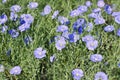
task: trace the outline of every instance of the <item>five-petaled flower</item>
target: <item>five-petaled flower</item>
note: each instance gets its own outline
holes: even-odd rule
[[[45,56],[46,58],[46,50],[42,50],[44,49],[41,47],[38,48],[34,50],[34,54],[35,58],[40,59],[44,58]]]
[[[21,68],[20,66],[16,66],[11,69],[10,70],[10,74],[14,75],[18,75],[21,74],[22,69]]]
[[[80,69],[75,68],[77,69],[72,70],[72,75],[75,80],[79,80],[84,76],[84,72]]]
[[[90,60],[93,62],[101,62],[103,58],[101,54],[93,54],[90,56]]]
[[[106,74],[103,72],[97,72],[95,75],[94,80],[108,80],[108,78],[107,74]]]

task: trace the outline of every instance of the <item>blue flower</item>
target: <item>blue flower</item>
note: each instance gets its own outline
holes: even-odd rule
[[[72,26],[73,28],[73,30],[77,30],[80,25],[79,26],[77,22],[74,22]]]
[[[117,36],[120,36],[120,29],[118,29],[117,32]]]
[[[59,12],[57,9],[56,12],[55,10],[52,16],[52,19],[54,19],[58,16]]]
[[[52,10],[50,5],[46,5],[44,9],[44,13],[45,15],[49,14]]]
[[[24,21],[26,20],[20,19],[20,20],[20,25],[27,23]]]
[[[89,22],[91,23],[87,23],[87,27],[83,28],[89,32],[93,29],[93,23]]]
[[[54,37],[55,42],[59,41],[57,40],[66,39],[62,36],[58,36],[60,35]]]
[[[115,22],[119,24],[120,24],[120,15],[119,15],[115,17]]]
[[[69,39],[69,34],[71,34],[67,31],[64,31],[62,34],[63,37],[67,39]]]
[[[55,37],[57,36],[53,36],[53,37],[49,39],[49,45],[54,42],[55,42]]]
[[[56,31],[59,32],[61,32],[68,31],[68,27],[65,25],[60,25],[58,26]]]
[[[80,15],[80,11],[78,9],[74,9],[76,10],[72,10],[70,13],[71,18],[72,17],[79,16]]]
[[[105,8],[104,9],[107,14],[111,14],[112,12],[112,7],[109,5],[105,5]]]
[[[91,13],[87,16],[90,18],[95,18],[95,19],[99,17],[100,16],[102,16],[98,13]]]
[[[112,10],[116,10],[117,7],[116,4],[112,4]]]
[[[103,72],[97,72],[95,75],[95,76],[94,80],[108,80],[108,76]]]
[[[72,26],[74,30],[77,30],[78,31],[78,28],[81,28],[81,27],[83,28],[86,27],[86,20],[84,18],[80,18],[76,22],[73,23],[73,26]],[[79,30],[81,34],[82,29]],[[82,26],[80,27],[80,26]],[[80,31],[81,30],[81,31]]]
[[[12,29],[7,32],[11,35],[11,37],[15,38],[19,35],[19,31],[18,33],[15,29]]]
[[[84,27],[80,26],[78,28],[78,33],[81,34],[83,33],[83,28]]]
[[[82,37],[82,41],[84,42],[88,42],[89,41],[94,40],[94,37],[90,35],[85,35],[87,36]]]
[[[87,7],[90,7],[92,5],[91,1],[86,1],[86,3],[85,3]]]
[[[92,11],[93,13],[97,13],[101,11],[101,9],[99,8],[94,9]]]
[[[88,49],[93,51],[93,50],[97,48],[98,44],[98,41],[96,40],[91,40],[86,42],[86,46]]]
[[[63,50],[61,49],[65,48],[66,44],[66,42],[64,38],[61,39],[60,39],[56,42],[55,46],[57,49],[58,50]]]
[[[24,38],[24,43],[27,45],[31,43],[32,41],[32,39],[29,35]]]
[[[41,14],[42,16],[50,14],[52,10],[50,5],[46,5],[44,8],[43,12],[41,12]]]
[[[28,6],[30,9],[34,9],[38,7],[38,3],[36,2],[29,2]]]
[[[0,72],[4,72],[5,68],[4,67],[1,63],[0,65]]]
[[[79,39],[79,35],[75,33],[70,34],[68,35],[70,43],[71,42],[77,42]]]
[[[69,39],[70,42],[74,42],[74,34],[70,34],[68,35]]]
[[[6,32],[8,28],[8,26],[3,26],[0,28],[2,33]]]
[[[45,56],[46,58],[46,50],[42,50],[44,49],[41,47],[38,48],[34,50],[34,54],[35,58],[40,59],[44,58]]]
[[[2,3],[6,3],[8,1],[6,0],[2,0]]]
[[[14,75],[18,75],[21,74],[22,69],[21,68],[20,66],[16,66],[11,69],[10,70],[10,74]]]
[[[94,21],[96,25],[104,24],[105,23],[105,19],[101,18],[103,17],[99,17],[94,20]]]
[[[21,8],[19,5],[12,5],[14,6],[10,7],[10,11],[15,12],[20,12]]]
[[[16,21],[18,17],[18,15],[16,13],[12,12],[10,14],[10,18],[12,21]]]
[[[112,16],[116,17],[116,16],[120,15],[120,12],[114,12],[113,11]]]
[[[104,59],[103,58],[101,54],[93,54],[90,56],[90,60],[93,62],[100,62]]]
[[[71,22],[68,20],[69,19],[63,16],[58,16],[58,22],[61,22],[59,23],[67,25]]]
[[[18,31],[19,30],[22,32],[27,30],[30,29],[30,24],[26,23],[23,24],[18,27]]]
[[[9,50],[5,53],[9,56],[11,55],[11,49],[7,49]]]
[[[52,63],[55,59],[56,58],[55,54],[51,56],[50,57],[50,62]]]
[[[88,8],[87,10],[87,6],[83,5],[82,5],[77,8],[79,11],[79,13],[82,13],[87,12]]]
[[[83,71],[80,69],[76,69],[72,70],[72,75],[75,80],[80,80],[84,75]]]
[[[97,5],[99,7],[104,7],[105,5],[104,1],[102,0],[98,0]]]
[[[2,14],[0,17],[0,24],[2,24],[6,23],[8,19],[7,16],[8,15]]]
[[[118,63],[118,68],[120,68],[120,63]]]
[[[113,25],[109,25],[105,27],[104,26],[104,31],[108,32],[112,32],[114,30],[114,26]]]
[[[20,18],[20,24],[22,20],[23,22],[24,20],[24,24],[25,23],[31,24],[34,20],[34,17],[30,14],[22,14]]]

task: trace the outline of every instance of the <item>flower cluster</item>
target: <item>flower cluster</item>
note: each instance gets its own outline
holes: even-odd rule
[[[20,5],[14,4],[16,5],[12,5],[10,8],[10,16],[8,17],[9,16],[4,13],[1,15],[0,16],[0,32],[3,34],[7,32],[12,38],[16,38],[21,34],[19,33],[27,30],[30,29],[31,24],[34,22],[34,17],[30,14],[22,14],[19,16],[18,17],[19,12],[23,11],[22,10],[22,7]],[[12,75],[17,75],[21,74],[22,69],[21,68],[20,66],[16,66],[14,67],[11,69],[10,69],[9,73]],[[28,4],[28,8],[31,9],[36,9],[38,7],[38,3],[36,2],[31,2]],[[26,45],[30,44],[32,41],[32,39],[28,34],[23,40]],[[17,25],[13,26],[15,27],[6,26],[8,25],[7,22],[11,22]],[[0,65],[0,72],[4,72],[5,68],[3,65]],[[9,57],[11,54],[11,47],[7,52],[6,50],[6,53]],[[2,0],[2,3],[5,3],[3,4],[7,3],[7,0]]]
[[[10,29],[9,31],[8,28],[9,27],[5,24],[8,20],[8,18],[6,14],[2,14],[0,17],[0,25],[2,25],[1,32],[3,33],[7,31],[8,30],[8,31],[8,32],[11,36],[11,37],[15,38],[19,36],[19,31],[22,32],[27,30],[30,29],[31,24],[34,20],[34,17],[30,14],[22,14],[19,18],[17,14],[17,13],[21,11],[21,6],[17,5],[14,5],[10,7],[10,12],[11,10],[10,15],[10,20],[13,21],[14,21],[14,23],[18,22],[19,20],[19,25],[18,26],[14,26],[18,28]],[[31,5],[33,4],[28,4]],[[35,8],[38,6],[34,7]]]
[[[106,24],[106,21],[102,15],[102,10],[103,10],[107,13],[105,14],[111,15],[115,17],[115,23],[116,21],[119,25],[120,20],[119,22],[120,13],[118,12],[113,12],[113,10],[112,6],[111,6],[107,4],[102,0],[98,0],[97,4],[98,8],[93,9],[92,12],[93,13],[88,14],[88,19],[94,18],[93,19],[95,20],[92,22],[86,21],[86,19],[84,18],[79,18],[74,22],[72,26],[73,30],[71,32],[69,29],[70,26],[67,24],[70,24],[70,20],[67,18],[63,16],[59,16],[58,12],[56,12],[56,18],[60,23],[61,24],[57,26],[56,32],[60,33],[60,35],[58,35],[54,38],[55,40],[55,46],[57,50],[61,50],[65,48],[66,46],[66,42],[75,43],[81,39],[82,39],[83,42],[85,42],[87,49],[93,51],[99,46],[99,40],[95,39],[95,37],[90,34],[88,34],[84,36],[81,38],[80,39],[81,34],[85,32],[85,31],[90,32],[91,32],[94,27],[94,26],[98,26],[99,25],[104,24],[105,26],[103,30],[106,32],[111,32],[115,30],[115,28],[112,24],[108,24],[106,26]],[[86,5],[81,5],[79,6],[75,9],[71,11],[70,12],[69,16],[73,18],[79,16],[83,16],[85,12],[87,12],[89,8],[92,4],[90,1],[88,1],[84,4]],[[75,69],[72,71],[72,75],[75,80],[80,80],[84,75],[82,70],[80,69]],[[93,54],[90,56],[90,60],[93,62],[101,62],[103,60],[103,56],[100,54]],[[102,79],[103,80],[108,80],[108,79],[107,75],[103,72],[99,72],[95,74],[95,76],[94,80]],[[120,36],[120,31],[118,28],[117,35]],[[53,59],[53,57],[50,57],[50,59]],[[57,17],[57,16],[59,17],[57,18]],[[93,25],[94,23],[95,25]]]
[[[89,50],[93,50],[97,48],[98,44],[98,41],[94,39],[94,37],[90,35],[85,35],[87,36],[82,37],[82,41],[86,42],[86,46]]]
[[[69,42],[71,43],[75,43],[81,39],[86,44],[86,48],[91,51],[94,51],[99,45],[99,40],[98,40],[93,36],[91,34],[87,34],[87,35],[81,37],[81,33],[82,35],[85,31],[90,32],[94,29],[94,26],[102,25],[102,24],[107,25],[104,28],[103,30],[106,32],[111,32],[115,30],[115,28],[113,24],[106,24],[106,21],[102,15],[102,11],[104,10],[107,15],[110,15],[114,17],[116,23],[120,24],[120,19],[119,21],[120,16],[120,12],[113,12],[113,9],[111,5],[107,4],[105,4],[104,0],[98,0],[97,2],[97,6],[99,7],[93,9],[91,13],[89,13],[87,17],[88,19],[89,20],[84,19],[86,18],[80,17],[83,16],[85,12],[86,13],[92,4],[92,2],[90,1],[86,1],[85,5],[79,5],[77,8],[70,11],[69,16],[73,18],[79,16],[80,16],[74,23],[71,23],[69,19],[67,17],[59,15],[59,11],[58,10],[54,11],[53,16],[52,14],[52,19],[58,19],[56,20],[60,23],[59,24],[56,29],[56,32],[61,35],[57,35],[54,37],[55,45],[56,49],[61,51],[61,50],[65,48],[67,43]],[[75,80],[80,80],[84,75],[82,70],[80,69],[75,69],[72,71],[72,75]],[[103,60],[103,56],[100,54],[93,54],[90,56],[90,60],[93,62],[101,62]],[[93,80],[103,79],[101,80],[106,80],[108,79],[107,75],[103,72],[99,72],[95,74],[95,79]],[[48,5],[46,5],[42,13],[40,14],[43,16],[50,14],[51,10],[52,10],[50,6]],[[44,49],[42,53],[42,49],[38,50],[38,47],[34,52],[34,54],[38,54],[37,56],[35,55],[35,57],[40,56],[42,58],[46,56],[44,51]],[[53,62],[56,57],[55,55],[51,56],[50,57],[50,62]],[[120,35],[120,29],[118,29],[117,34],[119,37]],[[70,28],[69,24],[72,24],[72,30],[68,29]],[[90,19],[94,19],[92,23]]]
[[[103,27],[104,32],[109,33],[111,33],[116,30],[114,24],[110,23],[106,23],[107,21],[102,15],[102,11],[106,12],[105,13],[105,14],[110,15],[114,18],[114,21],[118,24],[120,24],[120,12],[114,12],[112,6],[108,4],[105,3],[104,0],[98,0],[97,3],[97,8],[92,9],[90,14],[89,12],[85,19],[84,14],[88,11],[91,6],[92,5],[93,5],[91,1],[86,1],[84,5],[80,5],[76,8],[70,11],[69,13],[69,17],[67,17],[59,15],[60,11],[58,10],[53,11],[53,13],[51,17],[51,20],[55,20],[59,23],[58,24],[56,28],[56,33],[60,35],[54,35],[54,45],[56,49],[56,50],[61,51],[66,48],[67,44],[73,45],[71,43],[75,44],[80,41],[82,41],[82,44],[85,44],[85,49],[92,52],[97,51],[98,45],[99,47],[99,42],[100,42],[98,38],[92,34],[91,33],[94,28],[94,27],[98,27],[99,25],[103,25],[104,29]],[[34,18],[31,14],[27,13],[22,14],[18,15],[18,13],[22,11],[22,7],[19,5],[15,4],[10,7],[10,14],[9,18],[4,12],[1,16],[0,14],[0,32],[3,33],[7,32],[8,30],[8,33],[13,39],[18,37],[21,33],[26,31],[30,29],[32,24],[33,23],[35,19]],[[34,57],[39,60],[44,58],[46,57],[47,49],[45,49],[42,47],[37,47],[33,52]],[[83,70],[78,68],[71,70],[72,77],[76,80],[79,80],[85,75]],[[89,59],[92,63],[96,63],[100,62],[104,59],[102,55],[97,53],[95,54],[91,54]],[[104,72],[100,71],[102,72],[97,72],[94,77],[94,80],[100,80],[98,79],[104,80],[108,80],[108,75]],[[40,13],[41,16],[46,16],[52,13],[52,9],[50,5],[45,5],[44,9]],[[19,66],[15,66],[8,72],[12,75],[17,75],[21,74],[22,70],[23,69]],[[36,2],[29,2],[27,6],[28,9],[33,10],[38,8],[39,4]],[[25,36],[23,40],[26,45],[28,45],[33,41],[31,37],[28,35],[26,36]],[[17,23],[14,28],[7,26],[7,23],[9,19],[14,23]],[[53,55],[49,57],[50,62],[53,63],[57,57],[56,58],[56,54],[53,54]],[[0,72],[4,72],[5,68],[3,65],[0,65]],[[72,23],[69,18],[70,17],[76,19],[75,22]],[[120,37],[120,27],[117,31],[116,35]],[[10,48],[7,52],[7,56],[11,54],[11,50]],[[6,0],[2,0],[2,3],[6,3],[8,1]],[[86,32],[88,34],[83,34]],[[118,64],[118,68],[120,65],[120,64]]]

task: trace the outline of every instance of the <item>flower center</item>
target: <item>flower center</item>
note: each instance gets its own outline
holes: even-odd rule
[[[93,46],[96,44],[92,43],[89,45],[93,47]]]
[[[99,58],[95,58],[96,62],[98,59]]]
[[[15,74],[16,73],[19,71],[15,70]]]
[[[40,55],[42,55],[42,52],[37,53]]]
[[[77,74],[76,72],[76,76],[79,76],[78,72]]]
[[[108,28],[108,30],[111,30],[111,28]]]
[[[62,45],[64,44],[60,44],[60,47],[64,46]]]
[[[91,40],[89,39],[91,38],[87,38],[87,41]]]

